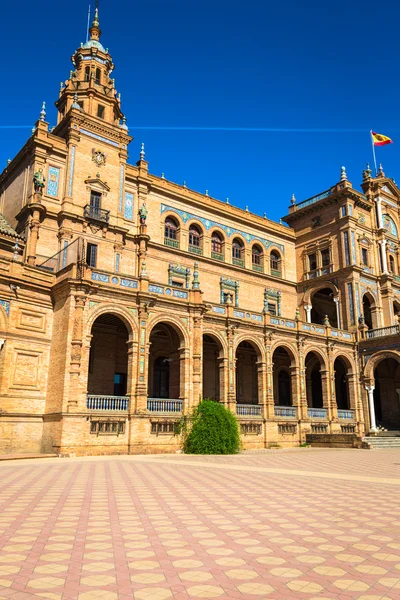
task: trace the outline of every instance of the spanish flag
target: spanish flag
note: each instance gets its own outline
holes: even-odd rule
[[[387,136],[371,131],[372,138],[374,147],[375,146],[382,146],[393,143],[393,140]]]

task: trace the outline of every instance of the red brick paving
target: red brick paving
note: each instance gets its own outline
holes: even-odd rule
[[[399,600],[400,593],[400,449],[374,451],[294,449],[249,453],[230,457],[158,456],[28,460],[0,464],[0,527],[2,551],[0,555],[0,598],[25,599],[39,598],[79,600],[152,600],[202,598],[236,599],[379,600]]]

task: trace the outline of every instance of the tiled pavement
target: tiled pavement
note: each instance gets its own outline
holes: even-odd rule
[[[25,460],[0,463],[0,526],[2,550],[0,556],[0,598],[24,599],[123,600],[186,600],[190,598],[346,600],[400,600],[400,449],[378,451],[294,449],[252,453],[226,457],[198,457],[181,455]]]

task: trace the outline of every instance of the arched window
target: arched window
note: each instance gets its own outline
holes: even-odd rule
[[[85,68],[85,79],[84,77],[85,82],[89,82],[90,78],[90,68],[91,67],[87,66]]]
[[[216,232],[212,232],[211,245],[211,257],[218,260],[224,260],[223,249],[223,239],[220,233]]]
[[[178,234],[178,224],[175,219],[171,217],[167,217],[165,220],[164,239],[164,244],[173,247],[179,247]]]
[[[243,253],[243,243],[239,238],[235,238],[233,241],[232,246],[232,260],[233,264],[240,266],[244,266]]]
[[[279,252],[275,250],[272,250],[270,254],[270,265],[271,275],[278,276],[276,277],[281,277],[282,273],[281,268],[281,258]]]
[[[189,251],[193,252],[197,254],[201,254],[202,253],[201,246],[201,232],[199,228],[195,225],[190,225],[189,230]]]
[[[263,270],[263,252],[261,246],[260,246],[256,244],[252,246],[252,269],[256,271],[262,272]]]
[[[396,274],[395,260],[393,256],[394,255],[389,255],[389,272],[393,274]]]
[[[96,84],[100,84],[101,82],[101,72],[99,68],[97,68],[95,72],[95,82]]]

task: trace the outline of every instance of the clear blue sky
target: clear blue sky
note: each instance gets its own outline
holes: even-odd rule
[[[299,201],[322,191],[338,181],[343,163],[354,186],[358,188],[365,162],[372,160],[369,128],[394,138],[394,144],[376,150],[386,174],[400,181],[399,64],[398,26],[400,10],[394,0],[387,2],[346,2],[242,0],[100,0],[101,41],[110,51],[116,66],[114,74],[131,133],[135,138],[130,147],[130,162],[136,162],[143,140],[151,172],[180,183],[222,199],[229,197],[232,203],[277,220],[286,213],[293,192]],[[71,54],[85,38],[88,3],[82,0],[57,3],[43,0],[38,4],[23,0],[2,4],[3,89],[0,98],[0,125],[32,125],[38,117],[43,99],[47,102],[49,123],[55,124],[55,107],[60,82],[68,78]],[[16,154],[29,135],[30,129],[0,129],[0,170]],[[139,129],[139,127],[190,127],[334,129],[334,132],[178,131]]]

